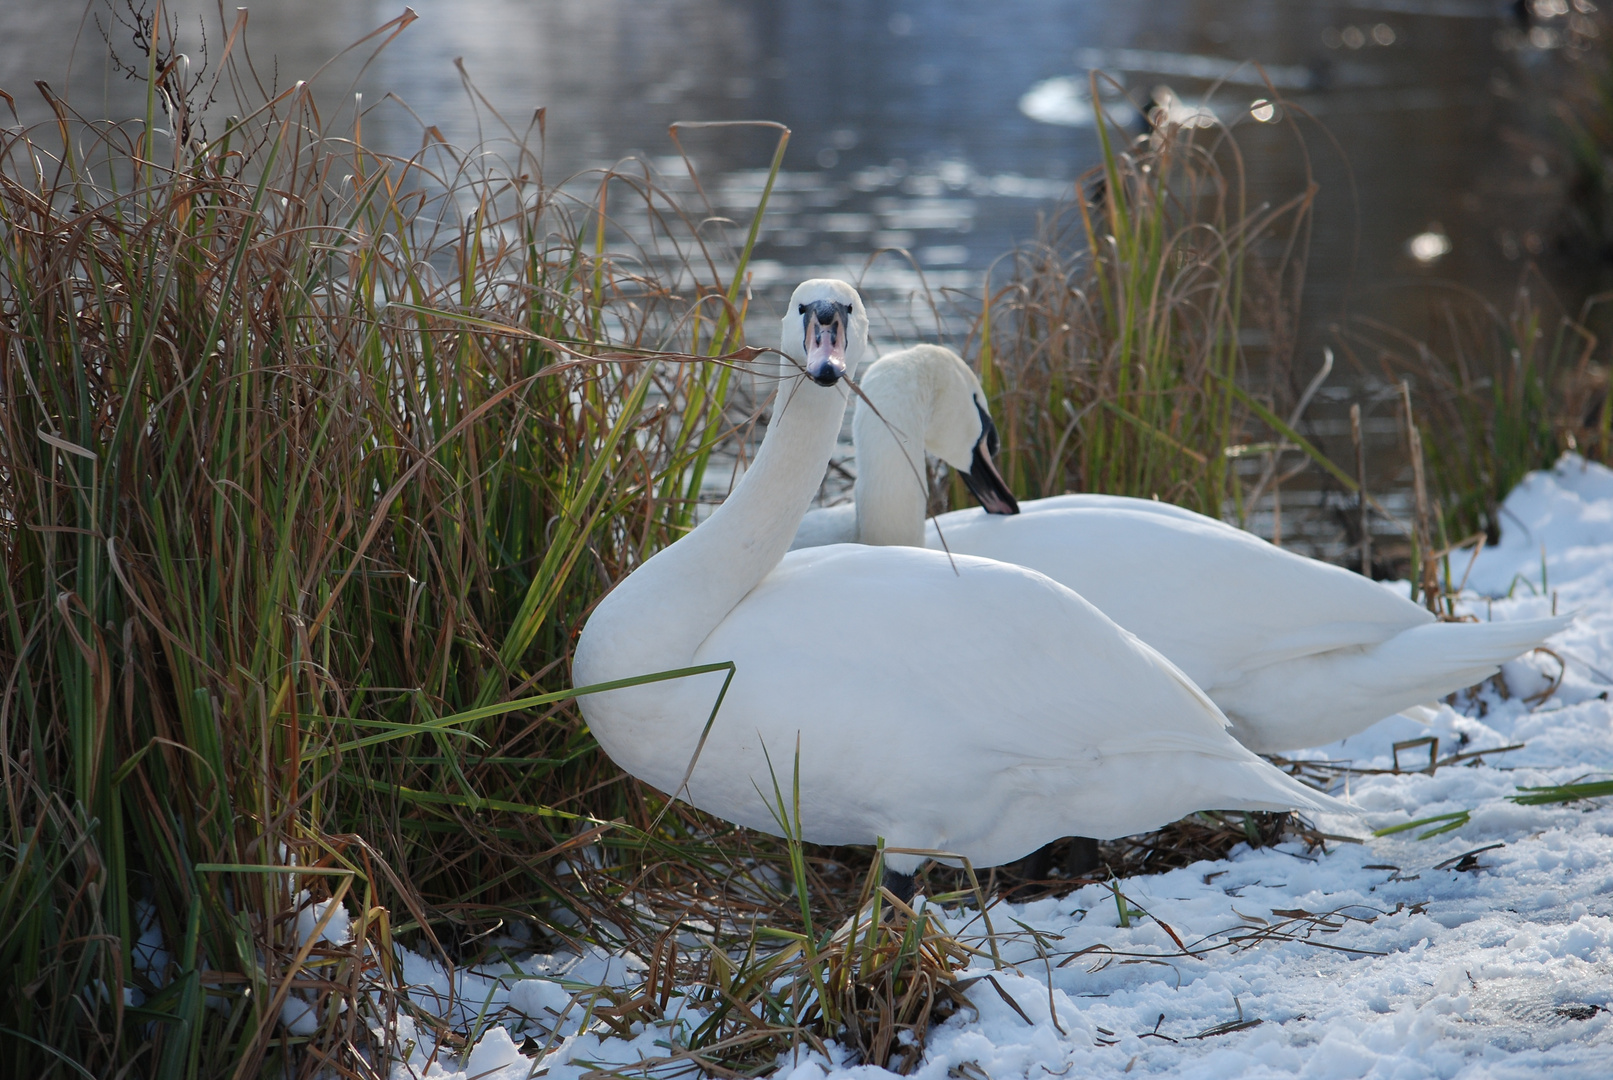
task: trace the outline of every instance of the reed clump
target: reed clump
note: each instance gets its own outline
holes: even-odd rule
[[[1287,414],[1293,338],[1315,184],[1276,206],[1247,206],[1238,143],[1225,127],[1189,128],[1163,123],[1149,135],[1135,139],[1100,123],[1103,162],[1077,186],[1078,198],[1044,219],[1036,242],[1010,254],[993,277],[1007,280],[989,291],[976,331],[980,372],[1002,434],[1001,470],[1017,493],[1032,498],[1078,491],[1161,498],[1219,518],[1227,505],[1243,506],[1234,458],[1271,445],[1254,443],[1269,430],[1248,404],[1251,394]]]
[[[716,224],[685,217],[644,170],[600,174],[561,189],[541,172],[541,118],[467,154],[428,128],[413,158],[387,157],[365,143],[362,111],[324,117],[308,84],[264,95],[242,61],[244,11],[208,78],[180,82],[170,32],[144,18],[145,122],[87,122],[43,85],[53,122],[0,135],[0,883],[0,1075],[351,1075],[387,1058],[399,1003],[395,942],[443,954],[500,918],[526,923],[530,933],[585,931],[619,888],[619,871],[565,858],[591,843],[646,864],[717,855],[734,831],[681,811],[647,832],[660,804],[605,763],[565,695],[570,642],[607,584],[691,526],[711,450],[735,428],[727,410],[732,366],[692,361],[738,347],[744,259]],[[408,12],[366,40],[381,48],[414,17]],[[214,95],[237,102],[227,120],[202,108]]]
[[[1593,296],[1576,312],[1565,311],[1536,271],[1526,272],[1506,308],[1452,285],[1431,289],[1427,328],[1421,336],[1359,315],[1340,326],[1339,345],[1358,370],[1393,387],[1406,386],[1405,394],[1390,396],[1399,411],[1409,396],[1426,463],[1435,523],[1446,539],[1433,538],[1443,548],[1480,534],[1495,544],[1504,528],[1500,506],[1510,491],[1531,471],[1551,467],[1564,452],[1573,451],[1591,460],[1608,461],[1613,409],[1607,394],[1607,364],[1598,360],[1598,337],[1589,328],[1606,296]]]
[[[905,1075],[921,1064],[928,1029],[971,1005],[965,991],[979,979],[962,977],[982,949],[960,936],[940,913],[939,900],[912,907],[876,887],[878,859],[875,874],[864,878],[860,891],[850,893],[850,912],[826,927],[817,920],[800,863],[795,881],[802,904],[799,930],[780,910],[746,930],[699,942],[677,980],[684,1022],[673,1030],[666,1057],[641,1063],[634,1071],[648,1073],[682,1061],[750,1073],[765,1070],[803,1050],[814,1050],[834,1060],[828,1044],[833,1041],[856,1063],[876,1065]],[[652,964],[644,989],[635,1000],[647,1021],[665,1016],[674,978]],[[665,957],[670,931],[650,954]]]

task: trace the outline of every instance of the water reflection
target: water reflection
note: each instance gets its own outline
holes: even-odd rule
[[[363,71],[357,54],[335,64],[320,80],[327,100],[339,107],[349,84],[367,94],[366,137],[402,154],[418,145],[421,130],[405,109],[375,105],[388,90],[457,142],[525,127],[535,107],[548,106],[547,168],[561,175],[635,154],[660,159],[671,152],[665,125],[676,119],[778,118],[795,132],[762,255],[786,267],[861,262],[878,247],[906,247],[922,267],[983,269],[1010,244],[1030,237],[1038,210],[1098,157],[1086,72],[1098,68],[1114,78],[1100,104],[1123,128],[1138,126],[1137,107],[1152,107],[1176,122],[1242,122],[1276,90],[1306,116],[1323,119],[1342,154],[1314,129],[1307,137],[1321,194],[1311,277],[1318,308],[1334,311],[1350,283],[1416,269],[1405,240],[1448,218],[1451,252],[1439,269],[1482,285],[1507,282],[1517,247],[1489,234],[1494,215],[1461,207],[1498,173],[1497,134],[1508,123],[1509,64],[1536,62],[1537,36],[1508,22],[1504,5],[1464,0],[1384,0],[1349,4],[1191,0],[1139,5],[1116,0],[1028,0],[1005,14],[970,2],[842,4],[773,0],[739,7],[710,0],[561,0],[535,5],[512,0],[419,0],[420,19]],[[35,77],[61,82],[77,28],[84,25],[73,89],[82,109],[134,114],[139,87],[106,75],[94,15],[45,0],[13,0],[0,15],[0,85],[17,94]],[[391,4],[282,0],[252,6],[249,30],[260,77],[283,88],[398,11]],[[742,213],[771,140],[764,133],[727,131],[687,140],[727,209]],[[1277,136],[1252,139],[1247,157],[1256,196],[1276,198],[1302,184],[1303,161]],[[201,50],[195,24],[210,2],[169,3],[194,54]],[[22,92],[23,111],[38,119],[43,110]],[[455,56],[485,102],[468,92]]]
[[[1434,224],[1427,230],[1411,238],[1406,245],[1408,253],[1421,264],[1430,266],[1436,263],[1451,251],[1451,242],[1439,225]]]
[[[1527,260],[1545,254],[1565,164],[1553,140],[1548,103],[1530,98],[1531,79],[1573,35],[1582,10],[1564,0],[1534,0],[1522,21],[1500,0],[1159,0],[1025,0],[1007,7],[966,0],[759,0],[751,5],[701,0],[414,0],[420,19],[365,67],[366,48],[335,61],[318,81],[324,109],[336,126],[361,90],[367,142],[406,155],[422,144],[420,117],[460,144],[526,130],[537,107],[547,107],[546,173],[553,179],[636,155],[649,161],[674,189],[694,197],[666,131],[672,120],[778,119],[794,130],[754,265],[757,287],[781,292],[810,272],[858,275],[893,315],[887,339],[920,332],[960,336],[965,320],[932,321],[920,289],[980,291],[984,270],[1010,246],[1033,238],[1038,216],[1099,158],[1087,72],[1106,72],[1099,104],[1122,127],[1135,133],[1150,106],[1174,121],[1235,123],[1252,205],[1278,202],[1319,183],[1298,338],[1302,370],[1313,370],[1328,329],[1348,308],[1416,333],[1435,313],[1420,284],[1440,275],[1504,297]],[[142,111],[139,86],[108,73],[91,9],[45,0],[10,0],[0,7],[0,87],[15,95],[24,122],[46,118],[31,80],[68,84],[82,113],[127,117]],[[397,1],[276,0],[252,5],[248,31],[258,79],[283,89],[401,10]],[[762,129],[719,129],[684,136],[717,212],[742,221],[756,206],[775,135]],[[201,54],[198,16],[216,17],[213,0],[171,0],[189,53]],[[206,43],[216,54],[221,35],[213,25]]]

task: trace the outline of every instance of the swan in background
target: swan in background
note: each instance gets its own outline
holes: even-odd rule
[[[1223,522],[1158,501],[1097,495],[1067,495],[1017,504],[991,461],[998,442],[979,382],[958,355],[940,346],[921,345],[883,357],[866,371],[853,427],[857,456],[856,503],[808,513],[797,534],[795,547],[851,542],[937,547],[1032,568],[1066,585],[1169,658],[1228,715],[1236,738],[1255,751],[1274,752],[1317,746],[1349,736],[1386,717],[1481,681],[1568,624],[1572,617],[1493,623],[1442,623],[1422,607],[1351,571],[1294,554]],[[925,451],[958,469],[984,508],[945,513],[926,526]]]
[[[1011,861],[1069,832],[1112,838],[1153,828],[1200,809],[1350,810],[1269,765],[1232,739],[1217,707],[1168,661],[1062,585],[1025,567],[907,547],[831,546],[785,554],[836,445],[847,399],[840,376],[855,369],[866,348],[867,315],[858,294],[842,281],[814,280],[797,287],[782,324],[783,374],[767,436],[735,491],[706,521],[636,569],[600,602],[583,629],[572,664],[578,686],[705,663],[733,661],[737,671],[698,756],[694,756],[723,678],[722,672],[582,696],[579,707],[601,746],[626,772],[731,822],[778,834],[775,779],[787,802],[799,769],[799,834],[810,842],[944,850],[986,867]],[[922,856],[893,853],[885,861],[898,889],[908,889]]]

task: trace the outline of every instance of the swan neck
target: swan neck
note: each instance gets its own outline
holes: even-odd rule
[[[847,400],[844,386],[819,387],[798,375],[781,383],[769,430],[754,459],[730,496],[697,528],[644,563],[606,598],[589,623],[600,623],[598,638],[611,640],[612,666],[621,674],[645,673],[688,665],[703,640],[781,560],[818,489],[840,429]]]
[[[931,411],[929,397],[916,379],[888,379],[865,389],[878,414],[864,402],[858,404],[854,426],[857,472],[855,489],[858,541],[864,544],[918,546],[924,545],[924,524],[928,503],[928,476],[924,441]]]

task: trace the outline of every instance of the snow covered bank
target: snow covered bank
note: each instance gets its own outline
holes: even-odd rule
[[[1353,738],[1297,756],[1349,763],[1337,783],[1364,816],[1318,821],[1325,831],[1367,838],[1309,854],[1296,845],[1236,851],[1230,859],[1121,882],[1128,918],[1110,888],[1092,885],[1060,898],[992,908],[1008,969],[994,975],[1017,1009],[983,981],[968,991],[979,1015],[960,1014],[933,1031],[918,1075],[929,1080],[1062,1076],[1492,1078],[1613,1076],[1613,799],[1546,806],[1514,803],[1519,789],[1613,776],[1613,472],[1569,457],[1551,471],[1533,474],[1507,499],[1503,543],[1478,555],[1461,608],[1479,618],[1517,619],[1573,610],[1579,621],[1550,643],[1558,658],[1538,654],[1507,666],[1505,687],[1487,686],[1458,712],[1444,705],[1430,727],[1397,717]],[[644,966],[636,957],[531,957],[510,969],[456,974],[454,1023],[485,1034],[463,1062],[433,1055],[425,1037],[400,1075],[511,1080],[539,1074],[561,1080],[666,1054],[678,1031],[676,994],[669,1026],[638,1030],[630,1041],[579,1030],[586,1011],[573,991],[593,982],[632,988]],[[1429,772],[1390,773],[1394,743],[1436,735],[1439,756],[1469,755]],[[416,1005],[442,1016],[449,987],[441,969],[420,958],[408,958]],[[885,1072],[805,1056],[779,1065],[790,1080]],[[1378,838],[1370,831],[1442,815],[1442,820]],[[1401,767],[1427,765],[1425,747],[1401,751]],[[960,930],[974,913],[951,913]]]

